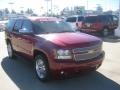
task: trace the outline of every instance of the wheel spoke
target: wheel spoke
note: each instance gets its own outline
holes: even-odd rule
[[[44,62],[40,59],[36,61],[36,71],[38,75],[40,78],[44,78],[46,74],[46,68]]]

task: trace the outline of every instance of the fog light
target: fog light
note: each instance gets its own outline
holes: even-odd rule
[[[64,73],[64,71],[59,72],[61,73],[62,76]]]

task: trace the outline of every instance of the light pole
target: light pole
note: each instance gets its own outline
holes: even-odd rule
[[[88,9],[88,0],[87,1],[87,11]]]
[[[52,4],[53,4],[52,0],[51,1],[51,16],[52,14]]]
[[[12,8],[13,10],[12,5],[15,3],[11,2],[7,4],[10,4],[11,11],[12,13]]]
[[[19,7],[21,8],[21,12],[19,13],[24,14],[23,8],[25,7]]]
[[[47,7],[47,17],[48,15],[48,2],[51,0],[45,0],[47,4],[46,9]]]
[[[88,0],[86,2],[87,7],[86,5],[87,9],[86,7],[87,10],[86,11],[87,16],[88,14]]]
[[[115,31],[115,36],[120,37],[120,0],[119,1],[119,18],[118,27]]]

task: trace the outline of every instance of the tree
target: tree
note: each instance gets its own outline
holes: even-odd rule
[[[12,9],[11,14],[16,14],[16,12],[17,11],[13,10]]]
[[[74,14],[81,15],[83,15],[85,11],[85,7],[83,6],[75,6],[74,9]]]
[[[5,14],[9,14],[10,13],[8,9],[9,8],[5,8],[4,10]]]
[[[102,14],[103,13],[103,9],[100,4],[97,4],[96,10],[97,14]]]
[[[3,14],[3,13],[0,9],[0,16],[4,15]]]
[[[33,14],[33,10],[28,8],[26,12],[26,14]]]
[[[67,7],[65,8],[61,11],[61,15],[69,15],[70,11],[71,10]]]
[[[25,12],[22,10],[19,12],[22,14]]]

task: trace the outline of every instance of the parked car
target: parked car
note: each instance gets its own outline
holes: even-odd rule
[[[80,30],[81,29],[82,21],[84,18],[85,17],[77,15],[75,16],[67,17],[66,22],[70,23],[70,25],[71,25],[73,29],[78,30]]]
[[[0,21],[0,32],[4,31],[7,23],[7,21]]]
[[[88,71],[94,71],[100,67],[103,61],[104,57],[104,52],[102,49],[102,43],[101,39],[97,38],[97,37],[82,33],[74,31],[67,22],[64,22],[56,18],[50,17],[38,17],[40,18],[17,19],[13,19],[8,22],[7,27],[5,33],[5,38],[7,46],[8,54],[10,58],[14,58],[16,54],[17,54],[28,59],[29,61],[33,60],[35,62],[34,64],[36,73],[38,77],[41,81],[45,81],[49,80],[51,76],[55,77],[56,78],[63,76],[71,75],[73,73],[79,73],[83,71],[85,72]]]
[[[106,36],[110,34],[114,34],[114,30],[117,28],[118,24],[118,17],[114,15],[98,15],[96,16],[86,16],[83,21],[82,26],[80,31],[87,33],[95,33],[100,34],[104,36]]]

